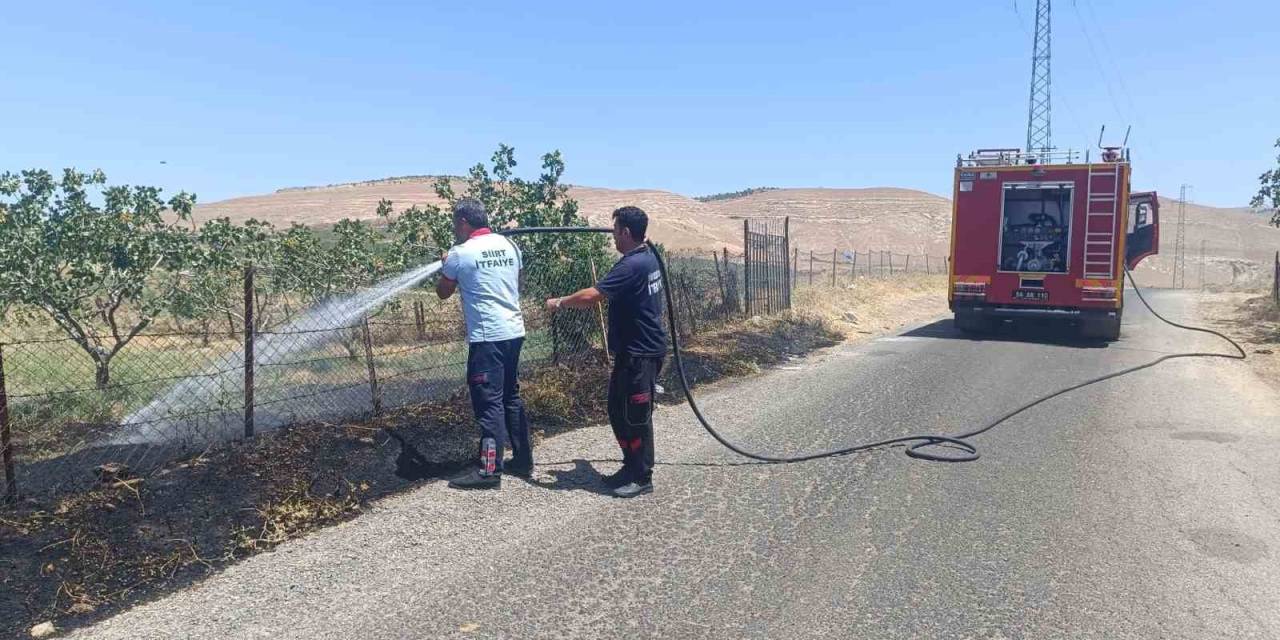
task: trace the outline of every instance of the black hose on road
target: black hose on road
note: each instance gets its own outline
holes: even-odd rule
[[[1040,397],[1017,408],[978,429],[955,435],[938,435],[932,434],[910,435],[796,456],[775,456],[748,451],[732,443],[716,431],[702,413],[692,392],[684,367],[674,311],[674,303],[665,262],[660,254],[648,243],[658,262],[665,292],[668,322],[674,360],[679,381],[691,411],[710,436],[726,448],[742,456],[767,463],[793,463],[846,455],[896,444],[913,443],[905,451],[908,456],[919,459],[941,462],[965,462],[977,460],[980,456],[975,446],[967,440],[990,430],[1018,415],[1045,402],[1082,388],[1156,366],[1167,361],[1183,358],[1221,358],[1244,360],[1247,356],[1241,345],[1222,333],[1209,329],[1183,325],[1167,319],[1154,310],[1142,294],[1126,265],[1124,271],[1140,301],[1157,319],[1175,328],[1214,335],[1231,344],[1239,354],[1204,352],[1192,352],[1166,355],[1149,362],[1095,377]],[[504,236],[552,233],[612,233],[611,228],[571,227],[529,227],[500,231]],[[944,455],[923,451],[926,447],[949,445],[962,451],[956,455]]]

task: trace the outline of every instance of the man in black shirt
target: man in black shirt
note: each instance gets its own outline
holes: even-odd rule
[[[616,496],[627,498],[652,492],[654,453],[652,415],[657,375],[661,372],[667,347],[667,337],[663,327],[663,285],[657,260],[644,240],[648,222],[647,215],[639,207],[627,206],[613,212],[613,235],[616,247],[623,255],[597,284],[565,297],[546,300],[548,311],[564,308],[589,309],[603,299],[609,301],[608,346],[614,357],[608,396],[609,419],[623,454],[623,466],[619,471],[604,479]]]

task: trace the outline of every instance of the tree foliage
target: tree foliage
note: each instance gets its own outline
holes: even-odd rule
[[[0,175],[0,299],[36,307],[54,321],[95,363],[97,385],[102,389],[108,385],[110,360],[172,304],[182,290],[184,272],[198,252],[195,233],[181,224],[189,221],[195,197],[184,192],[164,202],[157,187],[107,186],[102,172],[87,174],[67,168],[60,178],[39,169]]]
[[[1260,187],[1258,192],[1251,201],[1251,206],[1256,209],[1270,208],[1272,212],[1271,224],[1280,227],[1280,155],[1277,155],[1277,168],[1265,172],[1259,177]],[[1276,139],[1275,147],[1280,150],[1280,139]]]
[[[741,198],[760,193],[777,190],[777,187],[758,187],[756,188],[748,188],[740,191],[719,193],[695,197],[694,199],[701,202],[709,202],[729,200]]]
[[[379,202],[376,222],[342,219],[326,235],[296,223],[283,231],[257,219],[238,224],[222,217],[196,226],[190,218],[196,197],[182,192],[165,202],[155,187],[108,186],[102,172],[87,174],[68,169],[58,178],[43,169],[0,174],[0,317],[35,312],[49,318],[94,361],[99,389],[109,387],[111,359],[163,314],[202,323],[207,341],[211,323],[226,318],[228,333],[236,333],[236,318],[243,322],[243,273],[248,265],[265,271],[255,282],[255,316],[260,326],[280,307],[288,318],[291,302],[307,305],[355,291],[401,271],[435,259],[454,242],[451,215],[435,205],[415,206],[396,212],[392,201]],[[515,176],[515,150],[502,144],[489,160],[470,169],[462,195],[455,194],[448,178],[434,184],[435,192],[451,207],[459,197],[474,197],[486,204],[492,228],[586,225],[562,180],[565,165],[559,152],[544,154],[536,181]],[[553,234],[520,238],[526,269],[525,294],[535,299],[591,283],[591,264],[602,270],[608,259],[604,235]],[[571,316],[561,313],[556,333],[589,331],[589,316],[577,328]]]
[[[470,169],[463,194],[456,194],[449,178],[437,179],[435,191],[450,207],[462,197],[476,198],[486,206],[492,228],[567,226],[588,226],[587,221],[580,216],[577,202],[568,197],[568,186],[562,182],[565,164],[559,151],[544,154],[541,159],[541,170],[537,180],[526,180],[515,175],[517,164],[514,148],[501,144],[490,159],[489,167],[480,162]],[[522,251],[525,274],[521,292],[533,300],[570,293],[574,289],[591,285],[608,263],[607,236],[600,234],[538,234],[520,236],[517,241]],[[581,342],[596,329],[594,317],[585,314],[558,314],[552,317],[551,334],[554,344]],[[452,222],[449,215],[442,213],[427,218],[431,237],[441,248],[452,244]]]
[[[568,197],[568,187],[561,181],[566,166],[558,150],[542,156],[541,173],[536,181],[528,181],[513,175],[517,165],[513,148],[501,145],[491,158],[489,169],[480,163],[471,168],[462,197],[476,198],[485,204],[494,228],[564,226],[587,226],[587,221],[579,215],[577,202]],[[548,234],[523,236],[518,240],[523,252],[526,271],[537,275],[527,280],[528,294],[535,297],[554,294],[567,283],[580,283],[583,287],[590,282],[591,261],[602,266],[607,258],[605,251],[607,239],[604,235]],[[441,179],[436,182],[436,194],[451,205],[459,199],[448,180]],[[452,224],[446,216],[441,224]]]
[[[578,202],[568,197],[568,187],[562,181],[566,165],[559,151],[542,155],[540,175],[534,181],[516,176],[517,161],[513,147],[501,144],[491,157],[489,164],[478,163],[469,170],[462,193],[455,193],[453,182],[448,178],[438,178],[433,189],[449,208],[463,197],[475,198],[485,205],[492,228],[563,226],[587,226],[587,221],[579,215]],[[602,235],[553,234],[522,236],[518,241],[523,253],[526,271],[537,275],[526,281],[526,293],[533,297],[552,294],[569,282],[585,285],[590,282],[591,261],[601,268],[607,259],[607,238]],[[394,215],[394,203],[383,199],[378,208],[378,216],[385,221],[390,244],[387,261],[403,268],[436,257],[454,243],[451,214],[437,206],[413,207]]]

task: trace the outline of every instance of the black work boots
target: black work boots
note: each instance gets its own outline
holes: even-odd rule
[[[448,486],[455,489],[498,489],[501,485],[501,474],[486,474],[477,469],[474,469],[449,481]]]
[[[503,473],[527,479],[532,477],[534,465],[532,459],[520,459],[514,458],[504,464]]]
[[[602,476],[602,480],[606,487],[611,489],[615,489],[630,482],[630,477],[625,466],[612,474],[606,476]]]
[[[620,498],[631,498],[651,493],[653,492],[653,485],[651,481],[632,481],[613,490],[613,496]]]
[[[627,468],[623,467],[614,473],[602,478],[603,483],[612,490],[612,496],[623,498],[629,498],[653,492],[652,480],[635,480]]]

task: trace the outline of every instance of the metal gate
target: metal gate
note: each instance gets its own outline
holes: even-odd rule
[[[791,308],[791,267],[789,240],[789,218],[775,219],[744,219],[744,302],[747,315],[770,314]]]

